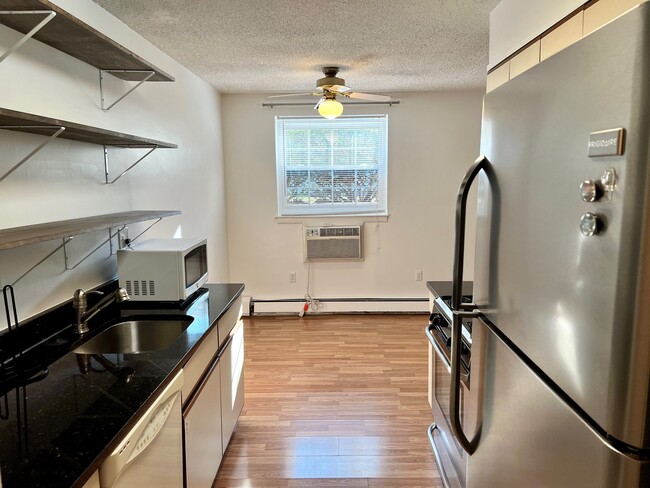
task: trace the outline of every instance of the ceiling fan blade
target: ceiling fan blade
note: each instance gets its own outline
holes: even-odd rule
[[[344,94],[352,91],[352,89],[344,85],[332,85],[326,88],[331,92],[334,92],[340,94]]]
[[[353,99],[367,100],[369,101],[384,102],[389,102],[393,99],[389,96],[385,95],[373,94],[354,92],[347,92],[342,94],[346,96]]]
[[[316,92],[306,92],[304,93],[283,94],[277,95],[273,95],[266,97],[269,98],[279,98],[286,97],[303,96],[307,96],[311,95],[318,96],[322,95],[322,93]]]

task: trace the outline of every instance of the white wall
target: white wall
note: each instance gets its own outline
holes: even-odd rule
[[[478,156],[483,92],[449,92],[409,93],[392,94],[402,103],[392,107],[382,106],[346,107],[346,113],[389,113],[388,157],[389,179],[388,198],[390,215],[387,221],[367,218],[365,225],[365,260],[361,262],[313,263],[311,271],[311,295],[320,298],[385,298],[426,297],[425,280],[451,280],[453,253],[452,247],[456,193],[465,171]],[[300,219],[291,223],[277,221],[274,130],[274,116],[279,115],[314,115],[310,107],[290,107],[262,108],[261,104],[267,101],[264,95],[222,95],[224,155],[226,170],[229,249],[231,280],[246,282],[246,295],[259,299],[301,298],[306,293],[308,268],[303,261]],[[363,218],[311,218],[303,220],[305,224],[343,223],[348,224],[361,223]],[[466,277],[471,278],[474,253],[470,250],[467,257]],[[423,269],[424,281],[415,281],[415,272]],[[289,283],[288,273],[297,272],[297,283]],[[473,242],[473,223],[469,216],[469,240]]]
[[[59,5],[176,78],[174,83],[146,83],[108,112],[101,111],[97,69],[32,39],[0,64],[0,107],[48,116],[179,144],[179,149],[158,149],[113,185],[104,185],[102,146],[57,139],[0,184],[0,227],[5,228],[131,210],[181,210],[183,215],[165,219],[141,237],[207,236],[209,245],[210,282],[228,281],[225,201],[221,133],[220,97],[216,90],[160,51],[90,0],[55,0]],[[77,287],[90,288],[116,277],[116,261],[106,245],[73,271],[64,271],[62,252],[58,252],[16,285],[19,319],[23,319],[70,298]],[[61,242],[51,241],[47,243],[0,251],[0,284],[9,284]],[[9,131],[0,131],[0,175],[42,141],[44,137]],[[79,236],[70,244],[71,261],[75,262],[107,237],[107,230]],[[109,148],[111,170],[115,176],[134,162],[145,150]],[[21,35],[15,31],[0,25],[0,53],[12,45]],[[131,85],[113,77],[107,84],[113,101]],[[129,225],[132,238],[149,224]]]
[[[502,0],[490,14],[489,45],[489,62],[488,69],[490,69],[507,57],[539,35],[586,2],[586,0]]]

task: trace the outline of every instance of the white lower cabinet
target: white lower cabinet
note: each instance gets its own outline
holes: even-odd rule
[[[220,412],[221,380],[221,361],[217,360],[213,364],[197,389],[193,397],[189,399],[183,414],[184,420],[185,446],[185,472],[186,488],[210,488],[216,476],[222,457],[222,425]]]
[[[244,323],[240,319],[230,333],[230,337],[221,355],[221,403],[222,437],[223,452],[225,452],[244,404]]]
[[[184,445],[185,488],[211,488],[242,409],[244,400],[244,326],[241,317],[241,297],[231,307],[218,321],[218,325],[212,331],[187,363],[186,368],[192,372],[184,388],[183,411]],[[215,340],[217,332],[225,336]]]
[[[100,472],[96,471],[95,472],[82,488],[100,488],[99,473]],[[0,481],[0,485],[1,487],[1,483]]]

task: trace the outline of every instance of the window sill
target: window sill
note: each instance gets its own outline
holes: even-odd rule
[[[305,222],[320,221],[325,220],[329,221],[334,220],[354,220],[362,222],[387,222],[389,218],[389,214],[384,215],[368,214],[344,215],[338,215],[334,214],[330,215],[320,214],[316,214],[312,215],[286,216],[276,216],[275,219],[277,223],[282,224],[300,224]]]

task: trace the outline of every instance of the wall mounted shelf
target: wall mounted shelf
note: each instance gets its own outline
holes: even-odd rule
[[[48,136],[52,135],[52,130],[64,126],[66,130],[58,137],[84,142],[102,145],[132,148],[178,148],[176,144],[156,140],[76,123],[48,117],[0,108],[0,129],[6,129]]]
[[[56,137],[90,143],[104,146],[104,158],[106,183],[113,183],[147,156],[156,148],[178,148],[176,144],[160,141],[71,122],[12,110],[0,108],[0,129],[12,130],[46,136],[50,138],[40,145],[0,177],[0,182],[17,169]],[[113,180],[109,182],[107,155],[106,146],[112,146],[126,148],[147,148],[152,149]]]
[[[133,242],[162,219],[169,216],[180,215],[181,211],[171,210],[165,211],[130,211],[68,220],[31,225],[0,230],[0,250],[14,248],[58,239],[62,239],[62,243],[50,252],[12,282],[13,286],[33,270],[63,248],[65,263],[65,270],[73,270],[107,243],[111,243],[111,254],[113,254],[113,246],[112,239],[129,224],[151,220],[156,221],[130,241]],[[108,238],[71,266],[66,246],[72,240],[74,236],[93,231],[108,229]],[[113,233],[112,229],[117,227],[118,231]]]
[[[9,12],[14,11],[38,11],[49,10],[56,14],[50,21],[34,34],[33,38],[102,70],[111,70],[111,74],[123,80],[140,82],[143,77],[142,73],[151,71],[155,72],[147,81],[174,81],[173,77],[56,5],[47,0],[0,0],[0,11]],[[0,23],[24,34],[29,33],[38,21],[30,15],[22,15],[2,14],[0,18]]]
[[[130,211],[82,218],[24,226],[0,230],[0,250],[8,249],[72,236],[98,230],[102,230],[134,223],[162,218],[182,213],[176,210],[166,210],[164,211]]]

